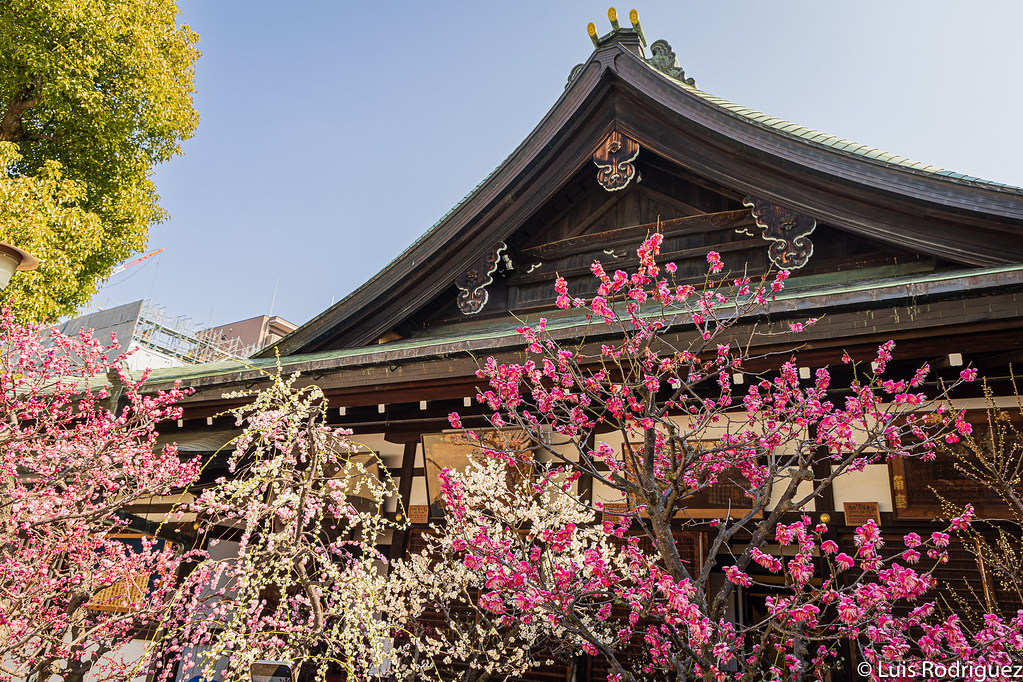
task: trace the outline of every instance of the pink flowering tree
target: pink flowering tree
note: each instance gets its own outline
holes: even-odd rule
[[[48,679],[55,674],[68,681],[81,680],[90,669],[95,679],[124,679],[124,670],[106,654],[120,648],[142,629],[153,627],[163,606],[171,600],[181,549],[159,538],[133,532],[126,520],[131,505],[187,486],[197,475],[196,463],[182,460],[173,447],[156,448],[156,423],[178,417],[174,403],[183,395],[178,390],[143,396],[140,381],[132,381],[107,355],[117,347],[105,347],[86,333],[72,338],[41,327],[19,325],[6,310],[0,314],[0,590],[0,680]],[[108,381],[119,387],[117,396],[96,387]],[[120,410],[111,409],[120,400]]]
[[[639,270],[607,274],[598,262],[591,267],[600,287],[590,301],[573,297],[564,279],[557,279],[558,306],[592,320],[585,343],[563,338],[543,319],[519,329],[528,348],[521,364],[486,362],[477,375],[489,385],[478,394],[492,427],[528,433],[532,448],[506,449],[479,442],[488,458],[440,475],[447,515],[423,552],[395,569],[392,590],[414,604],[394,609],[401,628],[400,614],[449,614],[445,621],[408,637],[392,656],[398,678],[417,679],[429,669],[424,658],[470,672],[465,679],[511,674],[542,663],[564,643],[604,662],[609,680],[668,679],[823,679],[853,641],[875,677],[883,664],[1008,662],[1019,648],[1019,623],[992,615],[981,630],[966,631],[956,619],[936,617],[933,569],[945,560],[951,527],[922,537],[884,538],[872,520],[855,530],[855,540],[843,546],[814,505],[839,479],[894,458],[927,457],[971,430],[963,414],[948,408],[949,391],[976,376],[969,368],[938,392],[925,393],[928,366],[905,378],[889,376],[894,343],[883,343],[872,358],[843,357],[844,386],[834,386],[829,368],[802,378],[795,355],[768,372],[769,357],[756,356],[760,336],[780,333],[759,318],[783,288],[788,272],[757,280],[727,277],[718,253],[709,253],[707,276],[699,285],[674,282],[675,265],[656,262],[662,237],[655,233],[638,249]],[[758,587],[770,592],[758,612],[738,614],[736,592]],[[973,513],[968,509],[948,525],[967,528]],[[816,320],[794,322],[780,332],[797,333]],[[728,501],[709,512],[708,495]],[[531,476],[510,476],[509,470],[530,468]],[[451,414],[452,426],[462,428],[460,415]]]
[[[243,433],[229,445],[228,475],[208,483],[188,511],[197,515],[197,526],[208,539],[206,551],[194,561],[162,628],[160,657],[155,664],[158,680],[188,679],[194,676],[231,682],[250,679],[250,664],[261,659],[290,661],[302,679],[325,680],[328,672],[344,672],[352,679],[362,679],[386,670],[389,626],[379,617],[383,607],[380,569],[385,561],[375,546],[394,524],[383,515],[383,501],[394,494],[394,485],[372,452],[352,441],[347,432],[326,425],[327,402],[319,388],[296,386],[297,374],[286,378],[278,374],[267,389],[259,393],[252,403],[234,412]]]

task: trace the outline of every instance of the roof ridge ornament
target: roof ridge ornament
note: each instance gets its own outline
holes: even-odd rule
[[[610,7],[607,13],[608,18],[612,28],[611,32],[599,38],[594,22],[587,23],[587,32],[595,48],[599,48],[616,43],[626,43],[630,45],[639,44],[641,53],[647,42],[640,23],[637,10],[632,8],[628,14],[632,28],[623,28],[619,22],[616,8]]]
[[[666,40],[660,39],[649,45],[651,56],[647,57],[644,49],[648,44],[640,22],[637,10],[633,9],[628,13],[632,28],[622,28],[615,8],[608,8],[608,17],[613,31],[603,36],[599,36],[594,22],[587,23],[587,32],[596,50],[616,43],[635,53],[645,62],[657,70],[688,85],[695,87],[695,79],[686,77],[685,72],[681,67],[671,46]],[[577,78],[585,67],[585,63],[577,65],[571,70],[565,88],[567,89]]]
[[[644,49],[647,45],[647,41],[638,17],[637,9],[631,9],[629,13],[631,28],[623,28],[619,22],[616,8],[610,7],[607,14],[612,28],[611,32],[599,38],[595,24],[591,21],[587,25],[587,32],[595,48],[598,49],[617,44],[636,54],[642,59],[646,59]],[[585,64],[578,64],[571,70],[565,88],[567,89],[583,70]]]
[[[680,67],[675,54],[670,44],[666,40],[660,39],[654,42],[650,47],[652,56],[644,59],[646,63],[665,74],[675,79],[695,87],[695,82],[694,78],[686,78],[685,71]]]

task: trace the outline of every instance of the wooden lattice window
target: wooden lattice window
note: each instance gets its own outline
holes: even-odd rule
[[[745,490],[745,479],[735,469],[729,469],[719,473],[717,482],[702,489],[687,497],[683,503],[683,509],[677,512],[676,517],[706,518],[720,518],[727,512],[731,517],[742,516],[750,511],[750,499]],[[631,479],[633,475],[632,457],[629,456],[629,449],[637,459],[645,445],[641,442],[628,442],[623,444],[621,452],[626,477]],[[720,446],[720,441],[716,440],[691,441],[692,446],[704,450],[714,449]],[[635,506],[635,499],[630,497],[629,504]]]
[[[527,434],[517,429],[501,430],[495,429],[475,430],[472,436],[462,431],[433,434],[426,434],[422,436],[427,489],[431,518],[441,518],[443,514],[443,503],[438,476],[444,468],[462,472],[471,460],[485,457],[484,448],[501,452],[516,453],[517,458],[532,461],[531,440]],[[520,465],[509,470],[509,476],[532,477],[532,469],[530,465]]]
[[[138,572],[126,576],[112,585],[97,592],[90,601],[87,608],[94,611],[115,612],[128,612],[132,610],[132,605],[141,602],[149,591],[152,576],[144,572]],[[134,550],[141,551],[142,547],[142,540],[149,537],[143,534],[122,533],[108,536],[127,545]]]

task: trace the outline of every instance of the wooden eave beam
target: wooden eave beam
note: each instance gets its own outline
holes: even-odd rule
[[[1001,271],[927,277],[919,280],[900,281],[881,286],[852,286],[846,289],[826,291],[809,291],[796,296],[784,296],[771,304],[759,319],[782,320],[802,320],[827,313],[823,321],[801,336],[801,340],[812,338],[828,327],[827,335],[841,339],[865,334],[873,330],[884,334],[915,328],[935,329],[967,324],[1019,325],[1023,319],[1023,270],[1009,269]],[[321,379],[345,374],[348,385],[388,384],[473,374],[476,367],[459,369],[455,366],[466,359],[500,354],[519,347],[522,342],[511,328],[488,337],[465,341],[449,341],[417,347],[375,349],[354,357],[314,358],[285,364],[285,371],[301,371],[309,382],[325,383]],[[188,384],[197,392],[183,402],[214,401],[222,405],[223,391],[255,388],[266,382],[266,374],[259,368],[194,378]],[[596,331],[587,324],[581,324],[553,330],[557,337],[568,340],[582,336],[593,337]],[[153,391],[170,386],[172,377],[163,382],[149,382],[146,390]]]
[[[576,236],[523,249],[523,255],[540,260],[556,259],[568,255],[580,247],[591,248],[596,244],[607,247],[637,245],[651,233],[658,230],[666,236],[734,229],[741,226],[754,225],[754,220],[748,209],[698,215],[627,227],[598,233]]]
[[[869,319],[861,308],[832,312],[800,334],[758,339],[754,346],[754,353],[798,353],[801,364],[815,367],[836,363],[845,349],[858,358],[874,354],[879,343],[892,338],[899,343],[900,358],[929,359],[943,347],[953,346],[967,357],[989,355],[1015,348],[1023,325],[1023,317],[1016,313],[1000,317],[987,309],[1009,311],[1015,303],[1014,294],[1008,293],[986,301],[990,306],[952,306],[962,301],[953,301],[947,306],[918,311],[913,324],[907,324],[908,313],[903,305],[878,309]],[[332,405],[373,406],[382,403],[413,403],[423,399],[431,401],[458,400],[475,394],[475,388],[483,383],[474,376],[479,363],[475,357],[463,352],[440,361],[436,358],[410,358],[395,369],[388,366],[339,367],[316,378],[303,377],[307,383],[317,383],[324,391]],[[222,412],[226,407],[221,395],[235,385],[226,383],[198,387],[195,393],[181,402],[187,421]],[[501,362],[522,362],[526,357],[517,346],[487,352]],[[667,337],[676,346],[685,346],[695,333],[687,329]],[[771,316],[774,332],[786,329],[790,316],[776,314]],[[751,362],[747,368],[758,371],[779,365],[776,357],[771,360]],[[734,328],[732,335],[737,340],[748,337],[752,326],[744,324]],[[598,352],[600,341],[595,339],[589,351]],[[388,421],[387,414],[380,416],[381,424]],[[429,413],[423,416],[432,420],[436,415]],[[760,328],[772,327],[762,322]]]

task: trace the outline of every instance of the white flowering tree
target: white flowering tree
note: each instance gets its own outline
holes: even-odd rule
[[[383,558],[374,548],[389,525],[382,512],[383,501],[395,491],[386,475],[381,480],[346,432],[326,426],[326,399],[317,387],[296,388],[296,376],[278,377],[251,404],[235,413],[244,429],[229,457],[229,476],[217,480],[200,495],[192,510],[211,537],[209,554],[194,566],[183,585],[179,600],[164,627],[160,680],[173,679],[175,666],[227,682],[248,681],[250,663],[259,660],[290,660],[297,674],[323,681],[331,668],[343,670],[353,679],[360,679],[385,665],[384,645],[390,632],[381,618],[380,570]],[[231,552],[217,552],[217,542],[235,542]]]
[[[425,535],[426,549],[394,564],[387,582],[387,612],[396,626],[392,671],[397,679],[459,679],[468,682],[515,676],[536,665],[546,665],[575,653],[563,623],[538,614],[511,619],[500,609],[494,610],[486,592],[486,563],[476,555],[465,553],[468,544],[460,532],[441,532]],[[486,510],[487,527],[524,558],[545,559],[543,548],[551,541],[571,549],[565,556],[578,556],[589,548],[598,548],[622,570],[627,569],[628,555],[617,552],[615,539],[593,523],[593,513],[567,496],[533,484],[529,465],[518,465],[511,476],[505,459],[472,459],[455,480],[445,481],[445,494],[455,494],[464,504],[449,522],[454,526],[468,520],[462,510]],[[565,534],[566,523],[577,529],[574,533]]]

